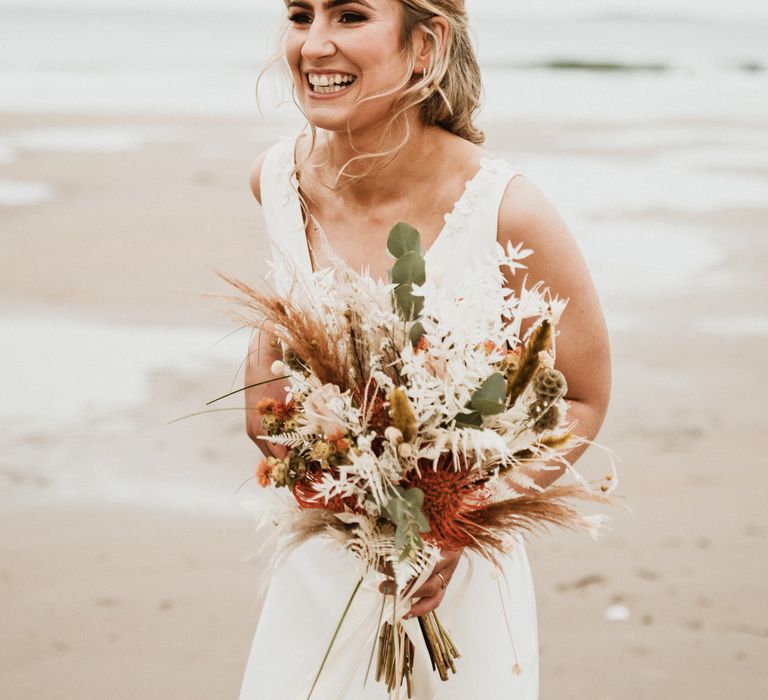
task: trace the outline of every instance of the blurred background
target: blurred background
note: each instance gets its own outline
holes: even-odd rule
[[[0,532],[0,696],[6,698],[236,698],[258,614],[259,567],[252,521],[239,504],[258,490],[250,478],[260,456],[245,437],[239,397],[222,406],[230,409],[169,424],[238,385],[249,336],[227,318],[215,269],[257,282],[265,272],[261,214],[248,189],[248,165],[260,151],[302,123],[276,78],[266,78],[257,110],[255,80],[274,49],[283,12],[281,0],[0,0]],[[600,441],[620,454],[622,487],[633,514],[615,514],[611,530],[600,542],[561,533],[529,543],[540,614],[542,699],[762,698],[768,685],[768,609],[764,593],[768,572],[764,388],[768,333],[768,216],[768,7],[763,0],[519,0],[467,0],[485,80],[484,125],[490,149],[534,179],[560,210],[583,249],[604,304],[614,353],[614,394]],[[580,464],[600,476],[607,457],[593,448]]]

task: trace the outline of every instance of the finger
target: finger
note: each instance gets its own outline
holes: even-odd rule
[[[442,580],[437,576],[432,575],[416,592],[412,593],[412,597],[421,598],[428,598],[437,595],[443,588]]]
[[[379,591],[386,595],[394,595],[396,591],[396,585],[393,580],[387,579],[379,584]]]
[[[443,556],[434,567],[433,573],[442,572],[446,570],[453,572],[458,565],[461,557],[461,551],[442,551]]]
[[[440,591],[438,594],[427,598],[423,598],[413,605],[406,616],[406,620],[414,617],[420,617],[438,608],[443,599],[443,591]]]

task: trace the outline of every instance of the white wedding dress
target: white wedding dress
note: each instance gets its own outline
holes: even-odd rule
[[[514,551],[503,559],[502,571],[497,571],[485,560],[473,553],[463,556],[438,613],[460,651],[456,674],[443,683],[421,656],[414,669],[414,700],[537,700],[539,683],[537,618],[533,582],[522,539],[518,538]],[[341,615],[359,578],[355,558],[321,538],[303,544],[271,578],[242,683],[241,700],[305,700]],[[506,186],[516,174],[504,160],[485,160],[448,216],[441,234],[425,255],[428,277],[438,282],[446,293],[461,294],[460,290],[451,290],[452,270],[484,256],[496,246],[498,211]],[[318,700],[386,700],[386,687],[370,677],[364,687],[364,680],[380,610],[382,597],[377,588],[379,578],[371,573],[356,596],[311,698]],[[294,171],[294,139],[286,139],[272,148],[264,161],[261,178],[261,192],[268,237],[272,246],[277,287],[285,289],[290,274],[286,262],[302,274],[313,275]],[[422,639],[413,640],[417,647],[424,647]]]

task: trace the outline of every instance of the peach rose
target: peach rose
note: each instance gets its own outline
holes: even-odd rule
[[[330,384],[326,384],[308,394],[304,402],[304,410],[309,425],[315,428],[325,435],[330,436],[344,430],[345,426],[339,416],[344,406],[338,386]]]

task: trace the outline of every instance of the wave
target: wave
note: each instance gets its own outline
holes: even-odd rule
[[[733,64],[718,66],[708,66],[677,64],[672,62],[634,62],[587,60],[576,58],[561,58],[534,62],[528,62],[497,60],[483,60],[483,67],[495,70],[534,70],[587,72],[598,73],[649,73],[656,74],[682,71],[682,70],[699,72],[710,71],[714,68],[719,68],[723,70],[750,73],[761,73],[767,70],[768,66],[760,62],[747,61]]]

